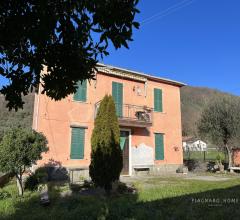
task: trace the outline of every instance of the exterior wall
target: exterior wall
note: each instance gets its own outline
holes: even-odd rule
[[[240,166],[240,149],[234,149],[233,152],[233,162],[234,166]]]
[[[131,146],[136,147],[143,143],[148,146],[154,148],[155,142],[154,133],[164,133],[164,160],[160,161],[154,161],[154,165],[179,165],[183,163],[181,127],[180,96],[180,88],[176,86],[149,80],[147,85],[146,96],[144,90],[145,83],[98,73],[96,81],[91,81],[87,86],[87,102],[79,102],[73,101],[73,95],[70,95],[66,98],[60,101],[53,101],[45,95],[36,95],[35,100],[33,124],[33,128],[38,131],[43,132],[47,137],[49,144],[49,152],[43,155],[43,159],[37,165],[49,165],[60,164],[66,167],[88,167],[90,163],[91,144],[90,146],[91,135],[94,125],[95,104],[103,98],[105,94],[112,94],[112,81],[123,83],[123,103],[143,106],[154,107],[154,88],[162,89],[163,95],[163,112],[153,112],[153,126],[147,128],[134,128],[128,127],[131,131]],[[76,160],[70,159],[71,133],[71,125],[86,127],[85,136],[84,160]],[[142,91],[140,95],[133,91],[137,86]]]

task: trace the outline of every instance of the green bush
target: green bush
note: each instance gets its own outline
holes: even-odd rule
[[[23,175],[28,167],[29,167],[34,163],[42,158],[42,153],[48,151],[47,140],[45,136],[41,133],[36,132],[36,131],[19,127],[14,127],[6,132],[0,144],[0,170],[5,173],[12,173],[16,178],[19,194],[19,196],[23,196],[24,191],[23,180]]]
[[[27,189],[31,191],[34,191],[38,189],[38,185],[41,184],[42,184],[46,183],[48,179],[48,175],[45,168],[43,167],[41,167],[37,169],[34,174],[31,174],[27,179],[25,185],[25,189]]]
[[[218,164],[222,164],[222,162],[224,159],[223,155],[220,153],[218,153],[216,157],[216,161]]]
[[[42,167],[38,168],[35,172],[35,174],[38,180],[38,182],[42,184],[47,182],[48,178],[48,174],[45,167]]]
[[[100,187],[104,187],[106,191],[111,190],[113,182],[119,179],[120,173],[122,169],[123,164],[122,159],[122,152],[120,146],[120,132],[118,123],[118,119],[116,115],[115,105],[112,96],[105,96],[100,105],[95,122],[94,127],[93,133],[91,139],[92,150],[91,155],[91,162],[89,170],[90,175],[95,185]]]
[[[33,174],[29,176],[26,181],[25,185],[25,189],[27,189],[31,191],[33,191],[37,190],[38,185],[39,183],[37,178],[35,174]]]
[[[4,191],[0,191],[0,200],[3,200],[11,197],[11,194],[8,192]]]

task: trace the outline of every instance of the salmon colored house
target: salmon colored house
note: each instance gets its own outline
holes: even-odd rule
[[[99,64],[97,70],[95,80],[80,83],[77,92],[60,101],[53,101],[45,95],[41,94],[41,87],[35,98],[33,123],[33,127],[36,131],[43,132],[47,138],[49,143],[49,152],[43,155],[43,159],[37,165],[44,165],[59,164],[69,170],[76,169],[85,174],[88,173],[88,168],[90,163],[91,145],[90,141],[94,125],[95,118],[100,102],[106,94],[111,94],[115,102],[121,133],[121,137],[120,141],[123,152],[123,167],[122,174],[128,175],[132,175],[141,170],[150,170],[151,173],[156,174],[164,172],[176,172],[177,168],[183,164],[180,99],[180,87],[185,85],[179,82],[124,69],[107,65]]]

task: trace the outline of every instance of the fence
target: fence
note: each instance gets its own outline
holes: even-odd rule
[[[208,148],[207,151],[184,151],[183,154],[184,160],[197,160],[206,162],[207,161],[216,161],[217,159],[217,157],[220,153],[221,158],[225,161],[223,162],[227,162],[228,160],[227,152],[225,151],[220,151],[215,148]]]

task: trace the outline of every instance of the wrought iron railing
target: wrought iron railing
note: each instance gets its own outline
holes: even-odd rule
[[[119,104],[115,104],[117,111],[118,118],[121,120],[125,120],[141,122],[152,123],[153,115],[153,109],[149,107],[145,106],[141,106],[129,104],[120,104],[122,106],[118,106]],[[96,117],[100,104],[101,101],[100,101],[95,104],[95,117]]]

